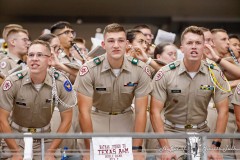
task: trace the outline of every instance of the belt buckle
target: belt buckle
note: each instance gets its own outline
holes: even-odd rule
[[[109,112],[109,115],[118,115],[120,113],[116,112]]]
[[[35,133],[36,133],[36,128],[28,128],[28,132]]]
[[[193,127],[193,125],[192,124],[188,124],[184,126],[186,130],[187,129],[192,129]]]

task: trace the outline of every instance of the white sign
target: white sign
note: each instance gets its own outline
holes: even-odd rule
[[[176,35],[177,34],[169,32],[159,29],[157,35],[155,39],[155,45],[157,45],[164,42],[167,43],[167,42],[170,43],[174,43],[174,42]]]
[[[90,151],[93,153],[90,153],[91,157],[91,160],[133,160],[132,147],[132,138],[130,137],[93,137],[92,140],[92,144],[93,150]]]

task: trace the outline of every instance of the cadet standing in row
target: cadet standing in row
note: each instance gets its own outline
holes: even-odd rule
[[[55,105],[58,107],[61,113],[61,123],[58,129],[58,133],[66,133],[70,128],[72,117],[72,108],[70,108],[76,104],[76,94],[74,99],[74,92],[71,83],[61,74],[52,70],[48,70],[51,53],[49,43],[38,40],[32,43],[28,51],[28,58],[27,62],[29,68],[15,73],[11,75],[6,79],[1,87],[0,94],[0,125],[1,133],[7,133],[18,132],[22,133],[29,132],[36,133],[50,132],[50,122]],[[23,140],[5,139],[6,144],[3,144],[3,149],[2,156],[7,153],[8,149],[10,149],[12,153],[12,159],[22,159],[22,150],[24,146]],[[55,138],[52,142],[46,138],[45,141],[47,151],[45,155],[45,160],[50,160],[55,159],[54,154],[61,141],[61,140]],[[34,142],[33,146],[38,154],[41,152],[40,145],[41,141],[37,138]],[[8,121],[11,111],[12,113],[10,122]],[[11,152],[10,155],[4,155],[10,158],[11,156]],[[38,156],[33,158],[40,159]]]
[[[218,113],[215,133],[224,133],[225,131],[228,118],[228,97],[230,94],[229,87],[223,74],[219,68],[214,66],[214,64],[209,64],[202,60],[204,48],[204,36],[202,30],[198,27],[194,26],[190,26],[183,31],[181,38],[181,49],[184,54],[184,59],[172,63],[160,69],[153,79],[153,89],[151,103],[151,121],[155,132],[162,133],[174,133],[197,132],[195,133],[204,132],[209,132],[209,128],[206,121],[208,104],[211,98],[212,97],[216,106]],[[160,157],[164,160],[178,157],[184,155],[184,149],[186,145],[186,141],[182,139],[160,139],[159,143],[163,150]],[[218,159],[222,159],[222,156],[216,147],[220,147],[221,143],[221,139],[214,139],[210,147],[215,149],[209,152],[209,158]],[[164,107],[165,109],[164,114],[165,120],[163,121],[160,114]],[[171,147],[177,147],[179,150],[171,150]]]
[[[125,55],[127,43],[125,31],[121,25],[117,24],[111,24],[106,26],[104,32],[104,40],[102,43],[103,48],[106,50],[106,54],[100,57],[98,57],[84,64],[81,68],[75,82],[74,87],[78,93],[79,120],[81,128],[83,132],[145,132],[147,107],[148,101],[148,95],[151,91],[152,87],[151,88],[150,70],[144,63],[132,57]],[[142,143],[142,139],[133,139],[133,150],[137,150],[141,149]],[[135,98],[135,118],[131,106],[134,96]],[[86,149],[89,149],[90,145],[89,140],[85,140]],[[89,157],[85,155],[84,159],[89,159]]]

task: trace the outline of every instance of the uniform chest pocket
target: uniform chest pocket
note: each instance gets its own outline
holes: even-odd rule
[[[197,96],[206,97],[207,97],[211,96],[212,92],[211,90],[198,90],[197,92]]]
[[[43,105],[42,109],[43,108],[50,108],[53,103],[54,106],[55,102],[55,98],[52,104],[52,100],[50,99],[46,99],[44,104]]]
[[[135,87],[122,87],[121,89],[121,93],[128,94],[132,94],[134,91]]]

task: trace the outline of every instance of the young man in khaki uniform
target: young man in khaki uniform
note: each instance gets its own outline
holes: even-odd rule
[[[212,96],[215,103],[218,113],[216,128],[216,133],[223,133],[225,132],[228,116],[228,97],[231,93],[227,90],[228,86],[225,78],[220,69],[213,64],[209,64],[201,60],[203,55],[204,47],[204,38],[202,30],[198,27],[194,26],[190,26],[183,31],[181,38],[181,49],[184,54],[184,59],[180,61],[177,61],[162,68],[155,76],[153,80],[153,89],[151,103],[151,121],[155,132],[162,133],[172,133],[197,132],[195,133],[204,132],[210,132],[206,122],[207,114],[207,110],[208,104]],[[184,148],[186,145],[186,140],[180,139],[160,139],[159,143],[163,150],[160,157],[164,160],[168,158],[178,158],[184,154]],[[213,150],[208,153],[210,158],[217,159],[222,158],[218,150]],[[221,139],[214,139],[210,148],[215,148],[220,146]],[[165,110],[164,115],[166,119],[163,121],[160,114],[164,106]],[[213,84],[210,75],[210,71],[215,80]],[[175,147],[179,150],[171,150],[171,147]],[[214,86],[217,82],[218,86]]]
[[[83,132],[145,132],[148,98],[148,94],[152,91],[150,75],[150,71],[147,65],[140,61],[131,57],[125,55],[127,43],[125,31],[123,27],[118,24],[109,24],[104,31],[104,40],[102,43],[103,48],[106,50],[106,54],[100,57],[98,57],[84,64],[81,68],[75,82],[74,87],[78,93],[79,120],[81,128]],[[134,150],[142,147],[142,139],[134,139],[133,142]],[[131,107],[132,101],[135,96],[135,118]],[[89,149],[90,145],[89,140],[85,140],[86,149]],[[84,159],[89,159],[89,157],[85,155]]]
[[[27,30],[19,28],[14,28],[9,31],[7,37],[8,50],[8,54],[0,61],[0,72],[6,77],[10,74],[12,73],[11,70],[23,64],[23,56],[26,55],[30,42]]]
[[[68,67],[71,67],[67,70],[63,70],[66,75],[68,76],[72,83],[73,82],[74,82],[79,69],[81,65],[77,61],[70,52],[70,48],[72,47],[73,38],[74,39],[76,35],[76,33],[73,29],[70,23],[64,21],[60,21],[51,26],[51,33],[56,35],[59,39],[62,47],[64,51],[58,55],[59,61]]]
[[[51,55],[49,44],[43,41],[37,40],[32,43],[28,51],[28,69],[23,70],[9,76],[6,79],[1,87],[0,94],[1,97],[0,102],[0,127],[2,133],[7,133],[18,132],[22,133],[27,132],[37,133],[50,132],[50,125],[49,125],[52,115],[55,106],[58,107],[61,113],[61,123],[58,129],[58,133],[66,133],[70,128],[72,117],[72,106],[74,106],[76,102],[76,96],[73,91],[71,83],[61,74],[52,70],[48,70]],[[22,159],[22,155],[21,151],[24,146],[23,140],[5,139],[6,144],[3,144],[3,152],[8,151],[9,148],[12,153],[12,159]],[[61,141],[60,139],[56,139],[51,142],[50,140],[45,140],[47,151],[45,155],[45,159],[55,159],[54,154]],[[33,144],[34,152],[39,154],[40,150],[40,141],[36,139]],[[11,112],[11,120],[9,123],[8,119]],[[39,159],[41,157],[37,156],[33,158]],[[11,152],[10,155],[5,155],[11,157]],[[74,94],[75,96],[75,103],[74,100]]]

